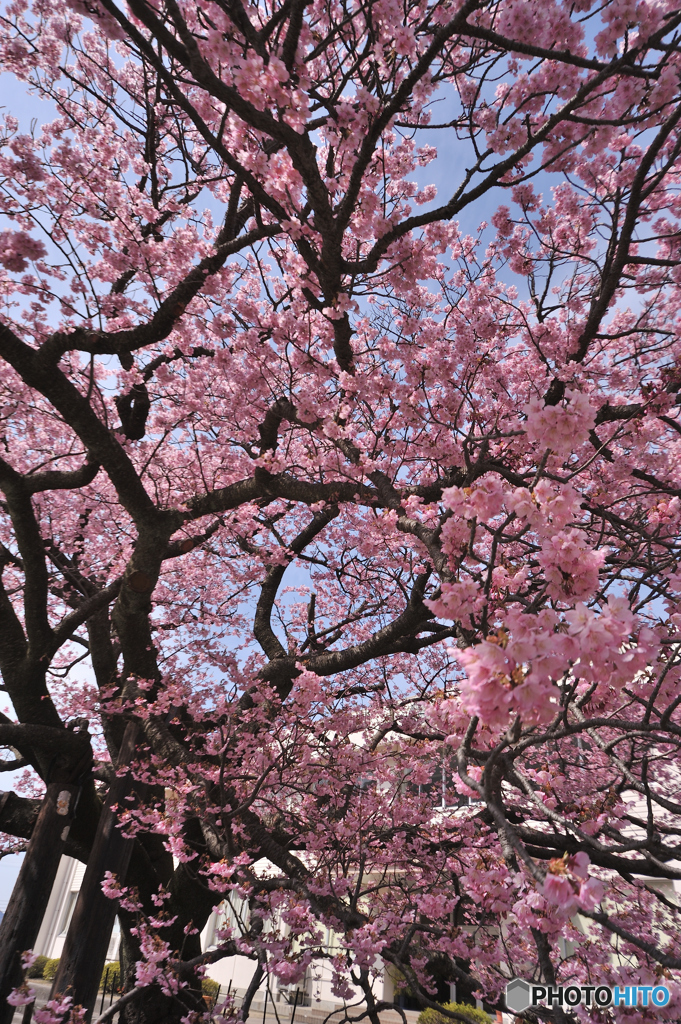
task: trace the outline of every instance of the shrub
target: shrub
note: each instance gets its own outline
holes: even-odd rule
[[[220,988],[219,983],[212,979],[205,976],[202,980],[202,993],[205,999],[211,1003],[214,1003],[217,998]]]
[[[43,970],[43,978],[47,980],[53,980],[56,974],[60,962],[60,958],[54,958],[52,959],[46,959]]]
[[[492,1024],[492,1018],[485,1011],[474,1006],[462,1003],[447,1002],[443,1004],[444,1008],[448,1010],[466,1015],[475,1024]],[[451,1019],[446,1017],[435,1009],[427,1008],[421,1012],[418,1018],[418,1024],[456,1024]]]
[[[120,963],[117,961],[105,963],[100,980],[100,988],[103,988],[106,983],[107,991],[111,992],[112,983],[115,990],[119,992],[121,985]]]
[[[39,954],[36,958],[33,964],[27,969],[27,978],[32,979],[44,978],[44,968],[49,959],[45,956]]]

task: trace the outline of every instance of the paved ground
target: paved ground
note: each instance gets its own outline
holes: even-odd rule
[[[45,1004],[48,999],[51,986],[51,982],[45,982],[38,980],[31,979],[29,982],[30,986],[36,993],[36,1005],[39,1007]],[[17,1008],[12,1020],[12,1024],[22,1024],[25,1007]]]
[[[297,1007],[293,1021],[291,1021],[293,1008],[285,1003],[276,1004],[276,1014],[269,1000],[266,1015],[263,1016],[263,1002],[254,1002],[249,1017],[249,1024],[325,1024],[326,1019],[329,1018],[328,1024],[340,1024],[344,1015],[341,1010],[332,1013],[327,1009],[323,1010],[316,1007]],[[51,983],[31,980],[30,985],[36,992],[35,1006],[40,1007],[48,1001]],[[394,1011],[386,1011],[380,1014],[381,1024],[404,1024],[401,1015]],[[11,1024],[23,1024],[25,1007],[21,1007],[16,1011]],[[408,1024],[417,1024],[418,1011],[405,1011]],[[101,993],[97,1000],[95,1018],[100,1013]],[[104,1009],[110,1005],[110,997],[107,993],[104,1002]],[[351,1016],[357,1012],[356,1008],[349,1011]]]
[[[51,986],[51,982],[45,982],[38,980],[30,980],[29,985],[33,988],[36,993],[35,1007],[41,1007],[48,1001]],[[23,1024],[25,1007],[20,1007],[15,1013],[12,1019],[12,1024]],[[96,1013],[95,1018],[100,1013],[101,997],[101,992],[96,1005]],[[110,1004],[110,997],[107,992],[104,1002],[105,1010]]]

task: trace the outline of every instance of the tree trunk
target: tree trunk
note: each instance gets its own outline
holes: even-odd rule
[[[79,786],[55,781],[48,785],[8,907],[0,925],[0,1024],[10,1024],[15,1011],[6,1001],[12,989],[22,983],[21,953],[32,948],[36,940],[47,905],[73,817]]]
[[[121,1024],[180,1024],[181,1020],[192,1010],[202,1012],[207,1008],[202,999],[201,980],[194,972],[192,975],[183,977],[187,985],[179,994],[179,998],[166,996],[155,985],[144,989],[121,1011]],[[136,984],[135,972],[136,964],[143,959],[137,937],[131,934],[130,928],[135,924],[133,915],[126,914],[121,921],[121,948],[120,952],[121,974],[126,991]],[[200,935],[190,934],[185,937],[182,953],[183,958],[191,959],[201,953]]]
[[[86,1008],[88,1021],[94,1007],[117,909],[114,901],[105,896],[101,887],[106,871],[111,871],[122,884],[125,879],[134,841],[124,837],[117,825],[117,813],[111,808],[122,803],[133,790],[139,791],[129,773],[115,777],[110,788],[106,803],[101,815],[91,853],[68,931],[58,969],[51,991],[51,999],[61,995],[72,995],[74,1004]],[[138,723],[130,722],[126,727],[117,762],[118,770],[129,764],[134,754],[138,731]]]

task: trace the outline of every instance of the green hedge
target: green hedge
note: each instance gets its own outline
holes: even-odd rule
[[[43,970],[43,978],[47,980],[53,980],[56,974],[60,961],[59,957],[52,959],[46,959]]]
[[[217,998],[220,988],[219,983],[212,979],[205,976],[202,980],[202,995],[212,1003],[214,1003]]]
[[[110,962],[105,964],[102,973],[100,981],[100,990],[106,983],[107,992],[110,992],[113,983],[115,991],[119,991],[121,987],[120,962]]]
[[[36,957],[35,961],[27,971],[27,978],[32,979],[37,979],[43,977],[44,968],[47,962],[48,958],[41,955]]]
[[[59,964],[59,958],[51,959],[42,956],[37,958],[28,976],[33,978],[42,977],[47,980],[54,980]],[[120,963],[116,961],[105,964],[100,981],[100,988],[104,988],[105,982],[109,993],[113,982],[115,991],[120,991],[121,985]],[[202,983],[202,994],[213,1002],[217,997],[220,987],[219,983],[209,978],[203,978]],[[427,1022],[427,1024],[436,1024],[436,1022]]]
[[[466,1015],[475,1024],[492,1024],[492,1018],[485,1011],[474,1006],[462,1003],[455,1003],[449,1002],[442,1005],[448,1010]],[[427,1008],[421,1012],[418,1018],[418,1024],[456,1024],[451,1018],[447,1018],[436,1010],[431,1008]]]

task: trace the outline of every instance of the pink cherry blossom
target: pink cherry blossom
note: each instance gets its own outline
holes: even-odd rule
[[[430,1005],[453,980],[461,997],[504,1013],[503,986],[513,976],[578,984],[667,981],[680,1016],[681,962],[667,895],[678,881],[681,642],[681,238],[678,8],[669,0],[511,0],[334,2],[170,3],[9,0],[0,23],[0,58],[8,87],[0,130],[0,668],[6,705],[0,737],[14,792],[3,802],[0,853],[20,852],[56,871],[61,854],[88,859],[110,789],[126,857],[99,882],[120,918],[126,1024],[198,1024],[211,1014],[199,995],[202,976],[254,978],[254,986],[320,984],[324,1003],[399,1009],[400,992]],[[82,787],[72,825],[49,850],[26,838],[50,781],[63,776]],[[82,1021],[80,992],[35,1011],[38,1024]],[[22,919],[21,949],[36,942],[38,921]],[[248,1015],[230,994],[216,1019]],[[626,1024],[631,1008],[612,1007],[613,1024]],[[136,736],[130,757],[120,757],[122,736]],[[658,1010],[639,1007],[644,1024],[654,1024]]]

